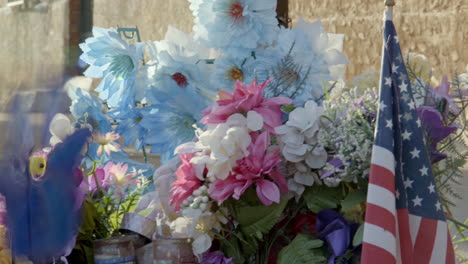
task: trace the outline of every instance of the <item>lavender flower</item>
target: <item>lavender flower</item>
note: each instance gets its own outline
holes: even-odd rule
[[[225,256],[218,252],[208,252],[204,254],[202,259],[201,264],[234,264],[233,260],[230,258],[225,257]]]

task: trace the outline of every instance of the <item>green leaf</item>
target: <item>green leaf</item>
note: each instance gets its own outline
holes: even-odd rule
[[[281,106],[281,110],[286,113],[290,113],[291,112],[296,108],[293,104],[288,104],[290,105],[283,105]]]
[[[80,230],[80,232],[84,233],[88,233],[90,232],[92,233],[95,228],[95,218],[97,217],[97,213],[96,209],[93,204],[92,204],[86,200],[85,200],[83,204],[82,209],[83,214],[82,217],[83,221]]]
[[[277,263],[280,264],[305,264],[310,263],[319,264],[326,263],[326,259],[323,255],[321,250],[316,250],[323,246],[323,241],[316,239],[309,235],[302,234],[298,234],[294,240],[287,246],[280,251]]]
[[[285,207],[287,203],[287,199],[283,198],[279,204],[273,204],[269,206],[254,206],[234,207],[233,218],[238,222],[243,233],[248,236],[253,236],[261,238],[261,234],[265,234],[269,232],[278,222]]]
[[[239,240],[235,236],[231,236],[231,238],[230,239],[226,239],[220,240],[221,244],[222,242],[223,252],[225,252],[228,257],[232,258],[235,263],[237,264],[241,264],[245,262],[245,257],[244,259],[243,254],[240,248]]]
[[[312,186],[314,187],[307,188],[303,196],[306,202],[307,206],[312,212],[317,213],[325,209],[332,209],[337,208],[343,198],[342,191],[338,188],[332,188],[325,186]]]
[[[137,213],[143,216],[148,216],[151,212],[152,214],[153,208],[148,208],[146,209],[145,209],[141,211],[140,211]]]
[[[364,224],[362,224],[358,229],[355,234],[352,243],[353,247],[355,247],[362,243],[363,238]]]
[[[350,192],[346,197],[341,204],[342,208],[341,207],[342,212],[345,212],[353,208],[357,205],[361,203],[366,201],[366,193],[362,190],[357,190]]]

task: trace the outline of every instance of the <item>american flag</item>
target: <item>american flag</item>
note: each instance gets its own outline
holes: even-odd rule
[[[379,105],[369,180],[361,264],[388,264],[392,263],[413,264],[450,264],[455,263],[452,244],[445,217],[434,179],[430,161],[425,145],[420,121],[417,116],[415,103],[400,48],[398,38],[391,17],[391,7],[386,14],[384,29],[384,42],[381,75]]]

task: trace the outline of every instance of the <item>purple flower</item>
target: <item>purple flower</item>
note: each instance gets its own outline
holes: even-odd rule
[[[437,148],[437,144],[446,138],[452,133],[456,131],[460,127],[457,125],[444,126],[443,117],[439,111],[432,107],[426,106],[421,106],[423,107],[418,107],[417,111],[418,115],[427,134],[430,141],[431,161],[435,163],[447,157],[447,155],[443,153],[438,152]]]
[[[343,218],[339,213],[335,211],[330,209],[320,211],[317,215],[316,230],[318,233],[320,239],[325,241],[330,249],[332,254],[328,261],[328,264],[334,264],[336,259],[341,256],[343,256],[350,246],[351,246],[352,238],[357,229],[358,225],[356,224],[352,224]],[[349,264],[346,260],[343,264]]]
[[[204,254],[202,259],[201,264],[234,264],[233,260],[230,258],[225,257],[225,256],[218,252],[208,252]]]
[[[441,84],[435,88],[430,90],[431,92],[431,99],[446,100],[446,105],[444,109],[441,110],[445,113],[446,113],[449,107],[456,113],[459,113],[459,110],[454,101],[451,94],[449,94],[450,90],[450,84],[447,80],[447,76],[443,76],[442,81],[441,79]],[[438,102],[431,102],[437,106]]]
[[[336,169],[341,170],[345,168],[343,161],[339,158],[333,158],[332,160],[328,161],[327,165],[328,163],[333,168],[332,170],[329,166],[325,166],[325,168],[320,172],[321,176],[321,179],[327,178],[335,175],[335,171]]]

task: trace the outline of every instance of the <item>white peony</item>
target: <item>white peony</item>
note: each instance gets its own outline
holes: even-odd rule
[[[207,178],[211,181],[218,179],[226,179],[238,160],[243,158],[249,155],[248,147],[251,143],[250,132],[262,129],[263,125],[263,119],[259,114],[254,111],[249,111],[246,117],[240,114],[232,114],[225,123],[214,125],[208,125],[206,130],[197,129],[196,133],[198,140],[197,142],[192,142],[179,146],[176,150],[177,153],[195,153],[195,156],[190,161],[196,166],[202,167],[206,166],[208,170]]]

